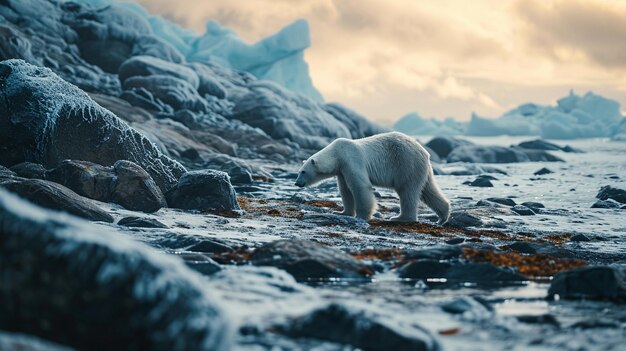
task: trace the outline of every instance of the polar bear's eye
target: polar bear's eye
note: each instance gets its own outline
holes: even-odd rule
[[[306,172],[305,171],[301,171],[301,174],[305,174]]]

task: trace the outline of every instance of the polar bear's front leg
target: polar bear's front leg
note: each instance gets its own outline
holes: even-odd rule
[[[372,216],[375,210],[376,204],[372,185],[367,176],[367,172],[356,172],[351,174],[345,174],[344,177],[349,189],[352,194],[354,199],[356,216],[365,220],[369,220]]]
[[[343,176],[341,174],[337,176],[337,182],[340,193],[342,199],[343,207],[343,212],[336,212],[339,214],[349,216],[355,216],[355,204],[354,197],[347,184]]]
[[[396,190],[400,200],[400,212],[399,216],[392,217],[390,220],[392,221],[407,222],[413,222],[417,221],[417,211],[419,196],[419,192],[415,186],[408,186],[403,188]]]

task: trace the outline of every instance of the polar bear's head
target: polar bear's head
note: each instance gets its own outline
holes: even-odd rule
[[[315,155],[305,161],[303,165],[298,172],[298,176],[296,180],[295,185],[301,187],[313,186],[324,180],[334,176],[335,175],[332,170],[327,163],[330,163],[324,158],[319,158]]]

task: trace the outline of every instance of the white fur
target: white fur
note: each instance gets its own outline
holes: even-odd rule
[[[398,132],[390,132],[361,139],[353,140],[341,138],[334,141],[329,145],[309,158],[300,169],[296,185],[301,186],[312,186],[325,179],[336,176],[344,207],[343,215],[357,216],[366,220],[370,219],[376,208],[373,186],[390,188],[396,191],[400,199],[401,212],[399,216],[391,219],[395,221],[416,221],[418,202],[420,198],[438,215],[441,225],[448,220],[451,206],[435,182],[428,152],[413,138]]]

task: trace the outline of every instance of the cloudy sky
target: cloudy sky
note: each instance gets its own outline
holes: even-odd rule
[[[452,0],[433,1],[407,0],[176,0],[138,0],[151,11],[176,21],[201,33],[207,19],[214,19],[236,31],[246,41],[255,42],[299,18],[308,19],[311,28],[312,46],[305,54],[314,83],[328,101],[339,101],[371,118],[384,123],[391,123],[404,114],[414,111],[428,117],[468,119],[473,111],[484,116],[495,116],[523,102],[552,103],[573,88],[578,94],[591,90],[612,98],[626,106],[626,0]]]

